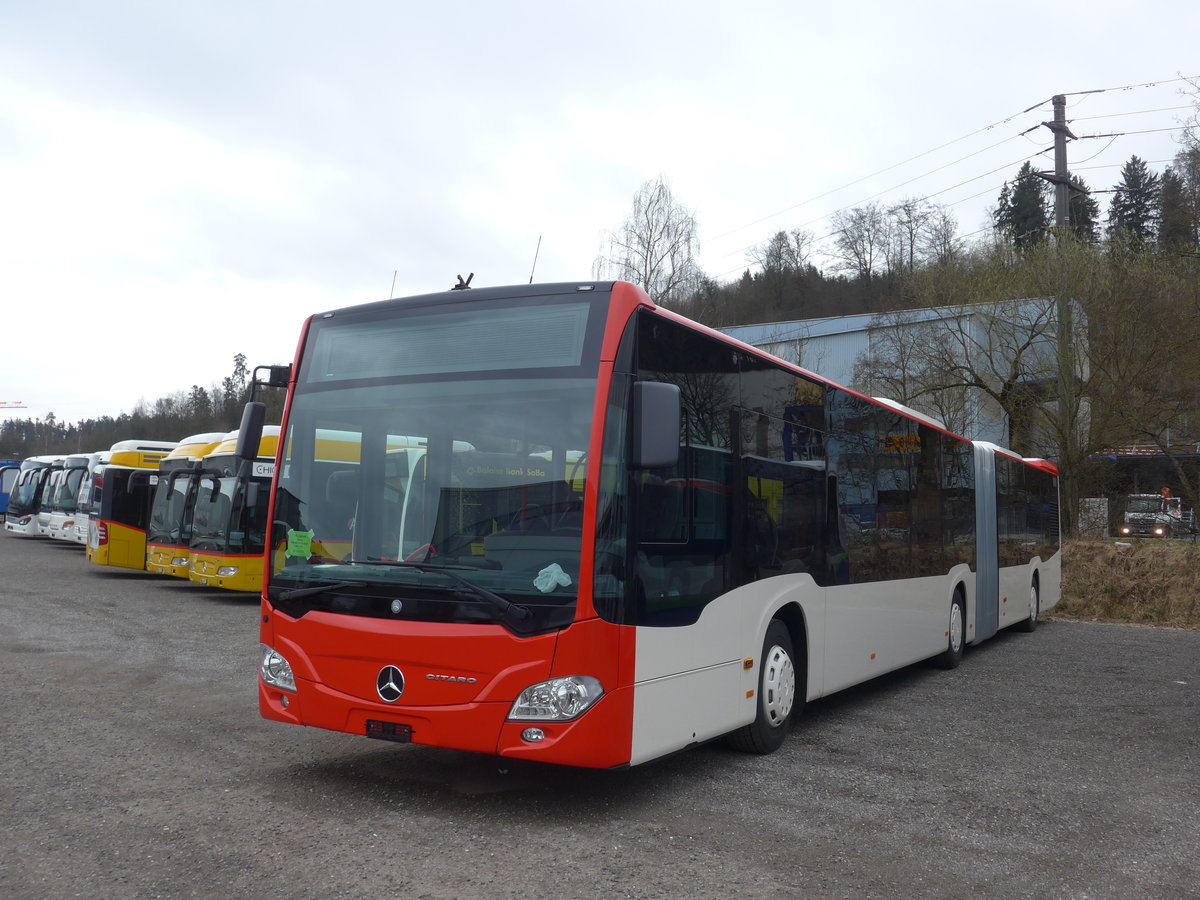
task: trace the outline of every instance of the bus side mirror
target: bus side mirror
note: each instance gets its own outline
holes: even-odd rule
[[[662,382],[637,382],[633,385],[632,406],[632,448],[631,469],[665,468],[677,465],[679,456],[681,405],[678,385]]]
[[[252,401],[246,404],[239,429],[235,453],[237,458],[242,461],[251,462],[257,459],[259,446],[265,421],[266,406],[262,402]]]

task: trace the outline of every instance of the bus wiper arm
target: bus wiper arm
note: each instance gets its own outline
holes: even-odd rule
[[[468,571],[478,571],[472,566],[456,566],[404,561],[367,559],[368,564],[411,568],[424,572],[432,572],[441,574],[460,585],[464,593],[491,605],[503,614],[508,615],[519,621],[526,621],[532,617],[532,611],[524,606],[510,601],[457,575],[453,570]],[[350,562],[361,562],[355,559]]]
[[[334,582],[285,591],[278,595],[277,599],[285,601],[296,600],[320,594],[329,591],[338,590],[362,585],[355,582]]]

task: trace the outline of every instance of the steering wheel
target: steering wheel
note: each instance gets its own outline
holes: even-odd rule
[[[427,543],[422,545],[403,558],[405,562],[422,562],[437,554],[437,548],[431,543]]]

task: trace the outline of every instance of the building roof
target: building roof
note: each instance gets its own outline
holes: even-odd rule
[[[722,327],[718,329],[733,338],[752,345],[830,336],[865,331],[874,326],[880,325],[880,316],[888,316],[885,325],[906,324],[958,317],[971,312],[972,307],[968,305],[893,311],[882,313],[866,313],[843,316],[796,320]],[[1019,299],[1006,302],[1018,304],[1032,302],[1028,299]]]

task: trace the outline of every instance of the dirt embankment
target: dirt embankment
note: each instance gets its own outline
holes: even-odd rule
[[[1158,625],[1200,629],[1200,543],[1191,541],[1121,540],[1071,540],[1063,546],[1063,598],[1053,614],[1064,617],[1102,621]]]

